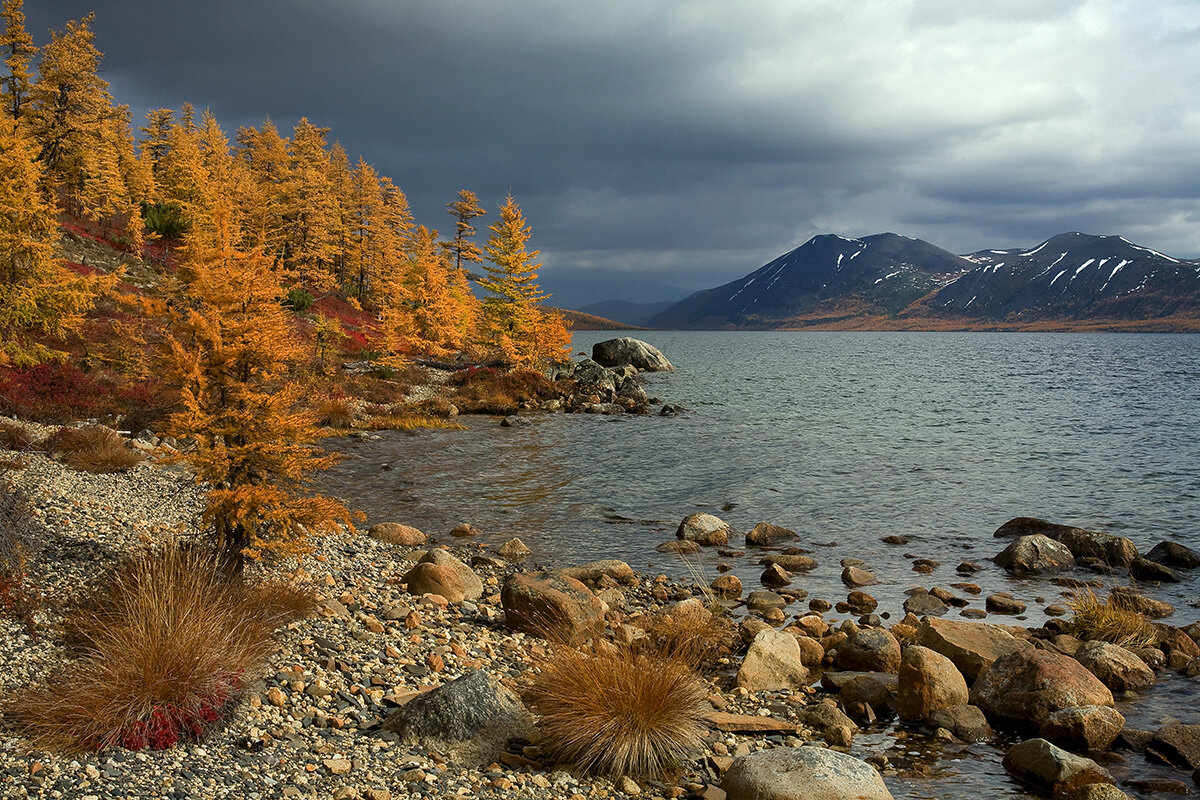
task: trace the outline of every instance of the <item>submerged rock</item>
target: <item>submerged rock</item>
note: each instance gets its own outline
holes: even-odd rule
[[[799,538],[795,531],[780,526],[765,522],[759,522],[746,534],[746,541],[747,545],[766,546],[773,545],[786,540]]]
[[[1064,795],[1088,784],[1101,783],[1113,784],[1113,778],[1099,765],[1090,759],[1074,755],[1052,744],[1044,739],[1038,738],[1023,742],[1013,747],[1003,759],[1004,768],[1021,781],[1054,795]]]

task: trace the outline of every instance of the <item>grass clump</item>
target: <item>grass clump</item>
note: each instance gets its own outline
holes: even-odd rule
[[[557,397],[559,392],[555,384],[542,373],[530,370],[517,370],[506,372],[490,368],[472,368],[456,371],[449,378],[447,384],[454,391],[450,399],[465,413],[506,414],[514,413],[524,403]]]
[[[704,672],[717,668],[722,659],[732,655],[737,638],[736,629],[730,617],[723,614],[713,614],[697,608],[695,612],[681,612],[655,615],[645,622],[646,637],[635,642],[640,652],[655,658],[679,662],[694,670]]]
[[[21,452],[28,452],[39,448],[37,439],[28,432],[23,426],[4,420],[0,420],[0,449]]]
[[[58,456],[71,468],[92,473],[113,473],[126,471],[142,462],[144,455],[130,447],[116,431],[102,426],[86,426],[79,428],[60,428],[46,440],[46,446],[51,454]]]
[[[321,405],[317,410],[318,421],[320,425],[331,428],[345,430],[352,427],[355,417],[354,408],[347,399],[330,399]]]
[[[30,504],[27,495],[9,482],[1,482],[0,487],[0,615],[9,616],[21,621],[30,635],[36,635],[38,629],[33,615],[39,604],[38,592],[30,585],[27,568],[30,553],[26,525],[29,519]]]
[[[575,764],[585,772],[612,776],[658,774],[688,758],[702,744],[705,731],[706,689],[693,670],[681,661],[654,657],[625,650],[609,651],[561,648],[546,659],[532,679],[524,698],[540,717],[541,745],[557,761]]]
[[[1111,597],[1106,600],[1099,599],[1093,591],[1088,591],[1067,602],[1073,614],[1066,631],[1080,639],[1104,641],[1127,648],[1153,647],[1158,643],[1158,634],[1149,620],[1137,611],[1122,607]]]
[[[25,734],[38,746],[67,751],[99,750],[118,745],[131,749],[164,749],[184,740],[199,738],[234,702],[241,690],[258,676],[272,650],[273,631],[290,620],[312,611],[311,597],[283,583],[257,583],[222,570],[212,553],[171,541],[128,558],[96,582],[68,619],[67,638],[76,656],[47,686],[21,693],[7,709]]]

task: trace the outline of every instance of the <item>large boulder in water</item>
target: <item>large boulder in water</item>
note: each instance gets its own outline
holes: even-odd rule
[[[1052,795],[1063,795],[1089,784],[1102,783],[1113,783],[1112,777],[1099,765],[1090,759],[1074,755],[1057,747],[1044,739],[1039,738],[1022,742],[1011,749],[1002,761],[1004,769],[1020,780]]]
[[[935,711],[968,705],[968,689],[965,679],[950,659],[928,648],[913,644],[905,650],[899,669],[898,694],[896,701],[896,710],[901,719],[908,721],[922,721]]]
[[[1010,573],[1018,575],[1027,575],[1061,571],[1074,567],[1074,557],[1068,548],[1060,542],[1040,534],[1020,536],[993,559],[995,563]]]
[[[413,699],[389,716],[381,725],[381,729],[397,734],[402,742],[440,753],[454,761],[472,765],[488,764],[504,753],[509,739],[528,736],[532,731],[532,718],[515,694],[481,670],[473,670],[459,678]]]
[[[982,671],[970,692],[971,703],[980,707],[992,718],[1018,727],[1043,726],[1056,712],[1069,708],[1087,706],[1114,706],[1113,694],[1105,685],[1075,659],[1055,652],[1036,650],[1019,650],[997,658],[990,666]]]
[[[803,747],[778,747],[749,754],[735,759],[723,778],[721,785],[730,800],[892,800],[892,796],[875,768],[854,757],[822,747],[807,746]]]
[[[1118,692],[1148,688],[1156,684],[1156,676],[1153,670],[1132,652],[1115,644],[1097,641],[1085,642],[1076,653],[1074,657],[1112,691]]]
[[[1138,550],[1130,539],[1109,534],[1054,523],[1037,518],[1017,517],[1004,524],[993,533],[995,537],[1020,537],[1034,535],[1045,536],[1064,544],[1075,558],[1093,557],[1111,565],[1126,567],[1138,556]]]
[[[1017,638],[1000,626],[979,622],[967,622],[926,618],[918,629],[917,642],[949,658],[968,680],[974,681],[981,671],[1003,655],[1033,647],[1028,642]]]
[[[1200,566],[1200,554],[1190,548],[1178,543],[1170,541],[1165,541],[1158,544],[1147,553],[1146,558],[1151,561],[1172,568],[1192,569]]]
[[[677,539],[695,542],[700,545],[707,546],[713,546],[727,544],[731,536],[737,536],[737,531],[732,526],[714,515],[702,512],[697,512],[689,515],[683,519],[677,529],[676,534]]]
[[[608,367],[630,365],[642,371],[671,371],[675,368],[658,349],[643,341],[629,337],[622,337],[593,344],[592,358],[595,362]]]

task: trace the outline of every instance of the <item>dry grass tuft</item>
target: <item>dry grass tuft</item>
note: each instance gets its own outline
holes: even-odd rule
[[[9,482],[2,482],[0,486],[0,613],[21,620],[30,636],[36,636],[37,630],[34,614],[40,602],[38,592],[30,585],[27,569],[30,551],[27,539],[27,524],[30,517],[30,507],[27,495]]]
[[[77,657],[45,686],[19,695],[7,709],[26,735],[39,746],[68,751],[99,750],[118,745],[132,749],[169,747],[182,740],[197,738],[228,709],[244,686],[256,679],[273,648],[274,630],[311,606],[302,593],[273,584],[263,585],[224,572],[209,552],[172,542],[144,551],[117,566],[94,585],[68,619],[67,637]]]
[[[465,413],[511,414],[518,410],[521,403],[558,397],[558,388],[542,373],[529,370],[519,370],[504,372],[488,368],[468,368],[452,374],[446,384],[453,389],[453,395],[449,398]]]
[[[1104,641],[1128,648],[1151,647],[1157,644],[1159,637],[1151,622],[1139,612],[1117,606],[1111,599],[1101,601],[1092,591],[1088,590],[1069,602],[1073,615],[1065,631],[1081,639]]]
[[[680,662],[694,670],[701,671],[710,671],[720,666],[720,658],[731,656],[738,640],[736,629],[731,619],[724,615],[707,616],[696,613],[678,613],[674,614],[659,614],[649,619],[645,625],[647,636],[635,643],[641,653],[655,658]]]
[[[462,425],[449,419],[410,413],[385,413],[368,419],[360,426],[364,429],[373,431],[380,430],[398,430],[403,431],[421,429],[453,429],[458,430],[465,429]]]
[[[65,463],[73,469],[95,473],[111,473],[127,471],[143,461],[144,455],[130,447],[116,431],[102,426],[87,426],[79,428],[60,428],[46,440],[47,450],[63,459]]]
[[[316,411],[319,424],[328,427],[336,429],[348,429],[352,427],[355,417],[354,407],[346,399],[331,399],[322,404]]]
[[[541,746],[558,761],[572,763],[587,772],[612,776],[658,774],[688,758],[702,744],[705,731],[706,689],[692,670],[680,661],[655,658],[626,651],[607,652],[562,648],[546,659],[533,679],[524,697],[540,718]]]
[[[37,449],[37,441],[23,426],[4,420],[0,420],[0,449],[13,451],[26,452]]]

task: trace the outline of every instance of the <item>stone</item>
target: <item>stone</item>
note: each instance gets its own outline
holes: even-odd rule
[[[641,794],[641,788],[637,783],[627,776],[622,775],[615,781],[615,787],[624,794],[634,796]]]
[[[1040,534],[1020,536],[993,559],[996,564],[1012,574],[1019,575],[1029,575],[1063,571],[1074,567],[1074,557],[1066,546],[1055,540]]]
[[[520,560],[526,558],[533,552],[521,539],[514,537],[495,550],[498,555],[507,560]]]
[[[462,538],[473,537],[481,535],[481,531],[476,528],[472,525],[468,523],[461,523],[453,528],[450,532],[451,537]]]
[[[865,592],[858,590],[854,590],[848,593],[846,601],[853,613],[861,615],[873,612],[878,606],[878,601],[871,595]]]
[[[803,572],[812,570],[818,566],[817,560],[809,556],[801,554],[770,554],[763,557],[758,563],[767,565],[776,564],[789,572]]]
[[[482,670],[472,670],[456,680],[417,696],[386,718],[381,725],[382,730],[395,733],[402,742],[437,752],[454,761],[472,765],[484,765],[496,760],[503,753],[510,738],[525,738],[533,733],[532,718],[517,696]]]
[[[876,769],[867,763],[848,755],[824,748],[810,747],[779,747],[753,753],[736,758],[724,776],[721,785],[730,800],[892,800],[892,796]]]
[[[426,535],[415,527],[393,522],[383,522],[371,526],[368,531],[368,536],[377,541],[387,544],[413,547],[425,545],[429,539]]]
[[[1059,745],[1073,749],[1094,750],[1103,750],[1109,747],[1123,728],[1125,721],[1123,716],[1113,708],[1105,706],[1083,706],[1062,709],[1052,713],[1039,729],[1039,736]]]
[[[1097,558],[1109,565],[1125,567],[1138,555],[1137,548],[1130,539],[1113,535],[1054,523],[1035,518],[1021,517],[1009,521],[993,532],[996,537],[1017,537],[1031,535],[1042,535],[1060,542],[1077,558]]]
[[[985,600],[985,607],[987,611],[992,613],[1010,615],[1023,614],[1027,608],[1026,604],[1017,600],[1007,593],[997,593],[988,596]]]
[[[735,576],[730,574],[725,574],[717,577],[711,582],[710,587],[714,594],[723,598],[738,598],[741,596],[743,589],[740,579]]]
[[[595,343],[592,349],[592,361],[607,367],[632,366],[641,371],[673,371],[674,367],[660,350],[645,342],[631,337],[622,337]]]
[[[778,588],[787,585],[791,582],[789,573],[777,564],[770,564],[763,572],[760,576],[760,582],[765,586]]]
[[[933,615],[940,616],[948,612],[949,606],[943,601],[934,595],[925,593],[926,594],[917,594],[906,598],[902,606],[905,612],[921,616]]]
[[[782,541],[799,538],[795,531],[780,526],[765,522],[758,522],[746,535],[746,544],[757,546],[772,546]]]
[[[1054,712],[1067,708],[1097,705],[1112,707],[1114,703],[1111,691],[1075,659],[1055,652],[1029,649],[1013,651],[998,658],[980,673],[970,692],[970,703],[979,706],[993,719],[1018,727],[1044,725]]]
[[[576,579],[551,573],[524,573],[511,574],[502,587],[501,600],[506,624],[510,629],[530,633],[567,644],[575,645],[600,636],[605,626],[603,604],[586,585]]]
[[[727,712],[712,712],[705,717],[709,725],[714,729],[727,732],[746,733],[796,733],[800,727],[794,723],[774,718],[757,715],[745,715]]]
[[[1171,722],[1157,730],[1146,748],[1147,757],[1178,768],[1196,769],[1200,767],[1200,725]]]
[[[775,608],[782,609],[786,604],[786,600],[780,595],[774,592],[761,590],[757,590],[749,593],[745,600],[746,605],[748,609],[761,611],[770,608]]]
[[[1163,541],[1150,550],[1146,555],[1147,559],[1171,568],[1192,569],[1200,566],[1200,553],[1184,545],[1171,541]]]
[[[801,663],[810,670],[814,670],[820,667],[825,655],[825,651],[821,643],[812,637],[802,635],[797,637],[797,641],[801,654]]]
[[[857,728],[856,724],[833,703],[819,703],[807,707],[798,712],[798,719],[804,725],[817,731],[826,742],[832,746],[841,747],[850,747],[852,743],[852,737]]]
[[[994,733],[981,709],[973,705],[962,705],[942,709],[932,712],[926,719],[926,725],[935,728],[944,728],[951,731],[957,738],[965,742],[983,742],[993,738]]]
[[[515,414],[511,414],[501,418],[500,426],[508,428],[525,427],[533,424],[533,421],[528,417]]]
[[[1029,643],[1019,639],[998,626],[985,623],[935,619],[928,618],[923,620],[917,635],[917,643],[948,657],[969,681],[974,681],[983,669],[1005,654],[1031,648]]]
[[[1109,602],[1116,607],[1137,612],[1151,619],[1161,619],[1174,615],[1175,609],[1170,603],[1145,596],[1132,587],[1117,586],[1109,593]]]
[[[420,558],[419,563],[428,563],[449,567],[455,570],[465,590],[465,599],[471,601],[477,600],[483,595],[483,582],[469,566],[444,549],[432,549]]]
[[[1066,794],[1066,800],[1135,800],[1129,795],[1114,785],[1103,783],[1095,783],[1085,785]]]
[[[842,582],[846,585],[855,588],[879,583],[874,573],[856,566],[848,566],[843,569],[841,576]]]
[[[1140,557],[1133,560],[1129,565],[1129,576],[1139,581],[1176,583],[1181,580],[1177,572],[1162,564]]]
[[[968,689],[965,679],[949,658],[928,648],[913,644],[905,650],[899,668],[899,690],[896,702],[896,710],[899,717],[907,721],[919,721],[925,719],[934,712],[942,709],[968,705]]]
[[[769,628],[761,631],[754,638],[738,671],[736,679],[737,686],[752,691],[771,691],[787,689],[799,689],[807,685],[808,671],[802,663],[800,649],[795,636]]]
[[[1041,738],[1022,742],[1011,749],[1005,756],[1002,763],[1006,771],[1023,782],[1054,795],[1064,795],[1088,784],[1099,783],[1113,784],[1113,778],[1099,765],[1090,759],[1074,755]]]
[[[701,547],[695,542],[684,540],[676,540],[662,543],[656,546],[655,551],[662,553],[671,553],[684,555],[695,554],[701,552]]]
[[[892,690],[884,681],[880,680],[877,673],[861,673],[852,675],[849,680],[844,681],[838,694],[839,700],[844,708],[856,703],[863,703],[874,709],[891,708],[894,704],[892,696]]]
[[[466,598],[466,590],[457,571],[452,566],[422,562],[417,564],[403,576],[402,581],[407,584],[409,593],[418,596],[426,594],[440,595],[451,603],[462,603]]]
[[[559,574],[576,579],[590,586],[596,586],[604,577],[623,585],[634,585],[637,581],[637,574],[629,564],[617,559],[602,559],[571,567],[565,567],[554,571]]]
[[[688,515],[682,520],[676,532],[676,539],[691,541],[704,546],[722,545],[728,543],[730,536],[737,533],[733,527],[719,518],[711,514],[701,512]]]
[[[838,645],[835,661],[839,669],[851,671],[896,673],[901,661],[901,651],[898,641],[889,631],[881,628],[863,628],[850,633],[845,641]]]
[[[1094,641],[1083,643],[1076,652],[1074,657],[1113,692],[1120,692],[1145,689],[1155,685],[1157,679],[1154,671],[1132,652],[1115,644]]]

